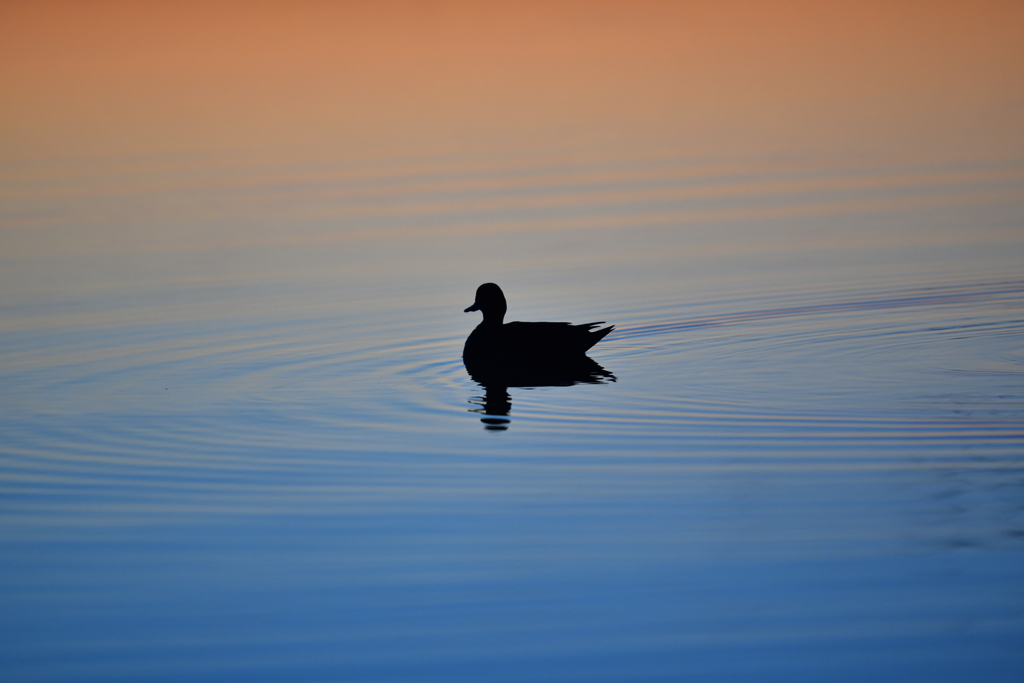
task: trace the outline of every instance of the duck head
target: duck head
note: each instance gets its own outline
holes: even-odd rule
[[[484,324],[492,324],[501,325],[507,309],[506,301],[502,291],[499,286],[493,283],[486,283],[479,286],[476,292],[474,304],[467,308],[463,312],[482,311]]]

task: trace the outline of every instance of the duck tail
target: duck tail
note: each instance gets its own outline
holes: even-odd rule
[[[605,324],[603,320],[602,322],[589,323],[584,326],[588,330],[589,334],[587,336],[587,345],[584,349],[584,351],[594,346],[609,333],[614,329],[614,324],[604,328],[595,330],[597,326]]]

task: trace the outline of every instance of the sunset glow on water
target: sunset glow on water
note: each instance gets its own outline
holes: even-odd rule
[[[1020,681],[1024,670],[1024,6],[1014,2],[248,3],[6,2],[0,10],[0,677],[5,681]],[[481,387],[462,366],[462,344],[481,316],[464,312],[481,282],[501,284],[512,320],[615,324],[589,355],[608,373],[599,384]]]

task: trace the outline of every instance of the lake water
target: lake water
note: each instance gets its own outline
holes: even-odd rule
[[[880,180],[865,169],[817,181],[791,167],[750,171],[683,167],[660,160],[605,168],[538,168],[498,173],[411,169],[343,190],[377,211],[382,235],[321,239],[313,229],[267,245],[145,249],[6,259],[3,270],[2,423],[3,503],[0,628],[5,680],[119,680],[1019,680],[1024,668],[1024,239],[1006,216],[1020,216],[1023,172],[1017,167],[943,168]],[[460,360],[462,342],[480,316],[463,313],[480,281],[503,284],[513,320],[609,320],[617,329],[590,352],[615,380],[567,387],[512,388],[503,431],[481,421],[485,392],[469,378]],[[949,198],[948,185],[1006,199],[982,205]],[[289,188],[315,203],[317,187]],[[416,232],[418,221],[455,227]]]
[[[1024,116],[1024,20],[1017,3],[910,3],[414,3],[5,3],[0,12],[0,478],[0,679],[14,683],[109,681],[580,681],[929,681],[1024,681]],[[507,320],[606,321],[616,329],[589,353],[608,373],[601,383],[488,389],[472,382],[461,361],[462,344],[481,316],[464,312],[481,282],[500,283],[510,304]]]

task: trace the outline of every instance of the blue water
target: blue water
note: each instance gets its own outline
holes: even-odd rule
[[[0,672],[4,681],[867,681],[1020,681],[1024,675],[1024,292],[1021,173],[1016,169],[931,169],[916,186],[871,170],[833,175],[822,187],[789,170],[726,177],[659,164],[619,170],[537,169],[494,176],[424,170],[342,186],[280,186],[257,237],[239,240],[237,224],[206,216],[219,237],[201,240],[183,220],[177,245],[141,213],[87,249],[23,249],[3,258],[0,326]],[[462,313],[478,284],[493,279],[505,288],[511,320],[605,320],[618,326],[590,355],[615,376],[604,384],[510,389],[506,430],[487,429],[484,395],[460,364],[461,345],[480,315]],[[333,204],[345,221],[276,225],[294,196]],[[86,241],[70,221],[39,235]]]

